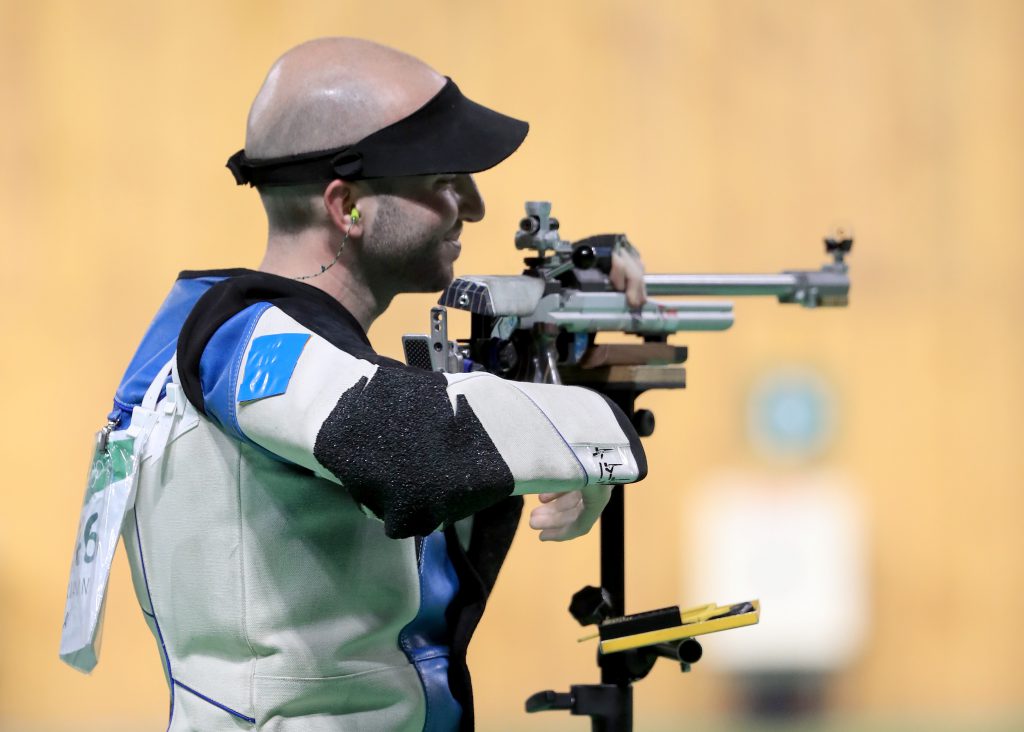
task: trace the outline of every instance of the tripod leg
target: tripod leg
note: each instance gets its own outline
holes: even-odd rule
[[[609,593],[611,600],[610,617],[618,617],[624,615],[625,578],[624,573],[624,490],[622,486],[615,486],[608,504],[602,513],[600,521],[600,551],[601,585]]]

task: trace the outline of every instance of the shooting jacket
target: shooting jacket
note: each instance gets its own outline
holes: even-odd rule
[[[199,418],[172,436],[161,458],[142,465],[136,502],[122,530],[138,600],[159,648],[171,694],[170,732],[252,729],[297,732],[473,729],[473,709],[465,652],[518,524],[524,492],[577,489],[591,482],[630,482],[642,478],[647,468],[636,434],[623,415],[601,396],[583,389],[509,382],[482,372],[450,375],[412,369],[375,353],[356,319],[329,295],[304,283],[246,269],[182,273],[151,325],[117,390],[112,417],[122,429],[157,371],[177,351],[176,376]]]

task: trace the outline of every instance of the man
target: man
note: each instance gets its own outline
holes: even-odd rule
[[[465,651],[518,523],[523,493],[541,494],[529,522],[543,540],[567,540],[588,532],[606,503],[609,489],[591,455],[595,446],[614,450],[623,465],[615,482],[635,482],[647,473],[643,449],[623,414],[601,397],[584,389],[508,382],[484,373],[447,375],[408,368],[374,353],[364,332],[398,292],[436,291],[450,283],[463,224],[483,218],[484,204],[470,174],[495,165],[518,148],[527,126],[467,100],[454,84],[412,57],[366,41],[324,38],[293,49],[275,63],[251,107],[245,147],[228,162],[237,180],[257,186],[269,219],[268,247],[259,271],[183,272],[142,343],[118,392],[112,417],[121,427],[176,348],[174,379],[189,401],[161,456],[142,464],[135,507],[126,520],[124,534],[138,599],[158,643],[171,691],[171,730],[457,730],[474,726]],[[612,279],[637,305],[643,300],[642,269],[636,259],[617,254]]]

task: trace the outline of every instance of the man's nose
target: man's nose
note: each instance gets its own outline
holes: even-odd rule
[[[474,180],[470,174],[458,175],[456,189],[459,195],[459,216],[461,220],[472,222],[480,221],[485,216],[485,205]]]

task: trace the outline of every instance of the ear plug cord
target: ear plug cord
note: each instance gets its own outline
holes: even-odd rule
[[[342,241],[332,261],[325,265],[322,264],[319,272],[292,278],[300,281],[314,278],[323,274],[338,262],[346,244],[349,239],[347,231],[343,237]],[[351,222],[354,224],[360,220],[361,214],[357,208],[353,206],[350,215]]]

